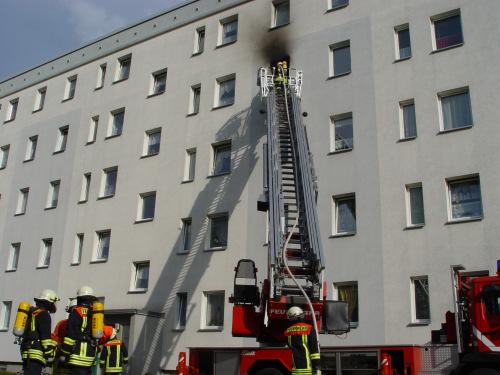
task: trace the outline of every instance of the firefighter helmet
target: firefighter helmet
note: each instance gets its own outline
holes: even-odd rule
[[[79,288],[77,292],[77,298],[84,297],[88,297],[95,298],[95,294],[93,288],[92,288],[89,286],[83,286]]]
[[[50,303],[55,303],[60,300],[55,291],[54,291],[50,289],[44,289],[40,294],[38,298],[35,298],[35,300],[44,301],[46,301]]]
[[[76,298],[70,298],[66,307],[65,306],[65,311],[69,313],[73,307],[77,306],[77,302]]]
[[[287,310],[287,318],[291,321],[298,321],[303,319],[305,315],[303,310],[299,307],[297,306],[293,306]]]

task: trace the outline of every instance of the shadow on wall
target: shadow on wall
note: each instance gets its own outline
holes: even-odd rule
[[[194,200],[187,216],[192,218],[192,236],[191,249],[188,254],[177,254],[183,243],[182,232],[178,237],[159,276],[157,283],[151,291],[145,310],[161,313],[161,318],[148,317],[143,315],[134,315],[134,325],[141,327],[138,336],[134,335],[135,346],[131,354],[130,374],[144,374],[148,372],[155,374],[170,361],[178,356],[176,345],[183,333],[172,330],[177,313],[177,293],[188,292],[188,301],[187,322],[193,312],[194,304],[188,302],[194,298],[193,294],[205,273],[210,273],[210,262],[212,257],[225,257],[222,252],[204,251],[209,230],[207,215],[226,211],[229,215],[229,227],[235,224],[231,222],[231,216],[258,161],[258,152],[257,147],[261,138],[265,135],[265,118],[259,111],[262,107],[260,95],[253,97],[250,107],[232,116],[216,133],[215,142],[227,140],[231,140],[231,173],[225,176],[207,179],[207,183]],[[229,234],[227,251],[231,251],[231,238]],[[163,304],[158,312],[158,300]],[[230,291],[226,290],[225,301]],[[139,363],[134,358],[145,360]],[[226,327],[232,322],[225,322]]]

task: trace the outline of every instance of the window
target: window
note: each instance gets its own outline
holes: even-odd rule
[[[140,196],[138,208],[137,221],[145,221],[152,220],[155,214],[156,192],[149,192],[147,193],[141,193]]]
[[[231,17],[230,17],[220,21],[219,36],[219,46],[234,42],[237,40],[238,22],[238,16],[236,15]]]
[[[347,114],[336,115],[331,117],[331,152],[335,152],[351,150],[353,149],[353,126],[352,113],[345,113]]]
[[[39,260],[37,268],[48,268],[50,264],[50,262],[52,247],[53,240],[50,238],[46,239],[42,239],[42,245],[41,247]]]
[[[330,8],[331,10],[347,6],[349,3],[349,1],[347,0],[329,0]]]
[[[36,134],[35,136],[29,137],[26,152],[24,161],[26,162],[29,161],[34,160],[36,152],[38,137]]]
[[[461,220],[478,219],[483,217],[483,212],[479,176],[475,176],[469,178],[455,179],[447,180],[448,190],[448,218],[450,221]]]
[[[438,94],[438,99],[440,103],[441,121],[441,130],[444,131],[457,129],[472,126],[473,122],[472,118],[470,98],[468,88],[463,88],[461,89],[453,90]]]
[[[209,217],[210,224],[210,228],[209,249],[222,249],[227,247],[228,241],[228,214],[217,214]]]
[[[74,98],[76,87],[77,80],[77,76],[75,75],[76,76],[69,77],[66,82],[64,97],[63,101],[72,99],[73,98]]]
[[[359,323],[359,310],[358,287],[358,283],[354,281],[355,282],[350,282],[334,283],[334,290],[337,294],[336,298],[340,301],[344,301],[348,303],[348,313],[350,325],[352,327],[357,327]]]
[[[183,292],[181,293],[177,293],[177,314],[176,329],[184,329],[186,325],[187,309],[187,293]]]
[[[43,109],[46,95],[47,88],[45,87],[38,89],[36,95],[34,109],[33,111],[35,112],[40,111]]]
[[[87,144],[90,144],[96,141],[98,127],[99,119],[99,115],[98,117],[97,115],[92,117],[90,122],[89,131],[88,135]]]
[[[50,182],[49,192],[47,202],[46,208],[48,209],[55,208],[57,207],[59,194],[60,186],[60,180],[56,180]]]
[[[16,271],[18,266],[20,251],[21,243],[12,243],[10,249],[7,267],[6,271]]]
[[[411,139],[416,138],[417,134],[416,126],[416,122],[415,105],[413,99],[405,101],[399,103],[400,130],[400,135],[401,139]]]
[[[356,214],[355,195],[353,194],[346,195],[333,197],[334,207],[334,218],[333,235],[347,235],[356,233]]]
[[[350,41],[344,41],[330,46],[330,76],[334,77],[340,76],[351,73]]]
[[[189,113],[191,115],[197,114],[199,111],[200,106],[201,90],[201,85],[199,84],[197,85],[191,86],[190,94]]]
[[[99,89],[103,87],[104,85],[107,67],[107,64],[105,63],[103,64],[101,64],[98,69],[97,80],[96,89]]]
[[[79,202],[82,203],[87,201],[89,196],[89,191],[91,180],[91,173],[89,172],[83,175],[82,185],[81,190]]]
[[[214,104],[215,107],[219,107],[231,105],[234,103],[235,97],[235,75],[231,75],[226,77],[217,79],[216,84],[216,96],[215,94],[216,101]]]
[[[77,265],[81,263],[82,254],[83,248],[84,234],[79,232],[76,236],[72,260],[71,264],[73,265]]]
[[[116,73],[115,82],[116,82],[128,79],[129,77],[131,65],[131,60],[132,56],[130,55],[126,55],[128,56],[121,57],[118,61],[118,68]]]
[[[277,0],[272,3],[273,12],[272,17],[272,27],[278,27],[286,25],[290,23],[290,4],[289,0]]]
[[[186,150],[185,167],[184,172],[184,176],[183,180],[184,182],[193,181],[195,177],[196,159],[196,148],[194,148]]]
[[[25,214],[27,206],[28,199],[29,193],[29,188],[22,188],[24,189],[20,189],[18,199],[15,215],[20,215]]]
[[[112,137],[121,135],[123,130],[124,118],[125,112],[125,108],[122,108],[111,112],[110,123],[109,125],[107,137]]]
[[[110,241],[111,231],[109,230],[100,231],[96,232],[96,238],[97,236],[95,255],[93,261],[106,261],[109,256]]]
[[[218,175],[228,173],[231,171],[231,143],[224,143],[222,144],[212,145],[213,155],[213,162],[212,175]]]
[[[202,305],[202,329],[215,329],[219,330],[223,329],[224,321],[224,291],[205,291],[204,294],[204,299]]]
[[[19,98],[16,98],[9,101],[9,106],[7,112],[6,122],[11,121],[12,121],[16,118],[19,101]]]
[[[406,185],[407,226],[408,227],[423,226],[425,223],[424,207],[422,186],[420,182],[417,184]]]
[[[400,60],[407,59],[411,57],[411,48],[410,35],[409,26],[410,25],[406,24],[395,27],[394,32],[395,30],[396,50],[396,60]]]
[[[161,128],[157,128],[152,130],[146,131],[145,136],[143,154],[143,156],[147,156],[156,155],[158,154],[160,150],[161,132]]]
[[[430,323],[430,314],[429,291],[429,284],[427,276],[423,276],[419,277],[415,277],[411,278],[411,285],[412,317],[412,323],[426,324]]]
[[[9,329],[11,313],[12,305],[12,301],[2,301],[0,307],[0,330],[7,330]]]
[[[463,44],[463,36],[462,32],[460,12],[458,9],[447,13],[432,17],[431,20],[434,29],[433,42],[433,46],[435,51],[444,49]]]
[[[194,54],[200,54],[204,51],[205,37],[205,27],[201,27],[197,29],[196,30],[195,39],[194,50]]]
[[[103,176],[101,188],[101,192],[100,197],[110,197],[114,195],[116,190],[117,178],[118,167],[112,167],[103,170]]]
[[[69,126],[64,126],[60,128],[59,127],[59,131],[56,146],[54,153],[57,153],[65,151],[67,143],[69,128]]]
[[[149,274],[150,262],[137,262],[133,264],[133,274],[131,286],[130,291],[140,291],[142,292],[147,291],[148,287],[149,278]]]
[[[163,70],[156,72],[152,74],[152,82],[150,91],[150,95],[157,95],[161,94],[165,92],[166,88],[167,71],[168,70],[164,69]]]
[[[182,219],[182,251],[184,252],[191,250],[191,244],[192,246],[191,239],[192,223],[192,219],[190,218],[184,218],[186,219]]]
[[[0,148],[0,169],[2,169],[6,168],[8,160],[10,148],[10,145],[5,145],[1,147]]]

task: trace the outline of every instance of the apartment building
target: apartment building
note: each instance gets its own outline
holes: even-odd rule
[[[474,271],[493,274],[500,236],[496,221],[499,211],[500,109],[495,100],[500,81],[497,65],[500,49],[495,40],[500,3],[493,0],[420,0],[195,0],[113,33],[0,83],[0,279],[0,364],[10,367],[21,361],[11,331],[18,302],[31,299],[44,288],[54,288],[63,298],[53,320],[64,319],[63,306],[81,285],[91,285],[105,303],[107,323],[119,323],[131,356],[130,374],[159,373],[175,369],[178,352],[192,346],[219,349],[257,347],[255,340],[231,337],[231,304],[233,268],[241,257],[256,260],[261,281],[266,275],[266,216],[255,208],[262,189],[262,151],[266,132],[264,108],[256,82],[257,69],[285,56],[304,73],[302,104],[319,185],[318,208],[325,256],[329,296],[349,301],[352,331],[345,337],[323,336],[322,346],[355,348],[382,345],[427,344],[452,306],[450,265],[461,264]],[[203,359],[218,363],[218,355]]]

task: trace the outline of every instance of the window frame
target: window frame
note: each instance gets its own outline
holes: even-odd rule
[[[145,131],[143,147],[142,157],[149,157],[154,156],[159,154],[161,149],[161,141],[162,129],[163,128],[160,127],[156,128]],[[150,144],[151,136],[157,134],[159,134],[159,140],[157,146],[158,150],[154,152],[150,152],[150,148],[152,145]]]
[[[423,195],[423,186],[421,182],[417,182],[415,183],[405,184],[405,194],[406,216],[406,229],[415,228],[421,228],[425,226],[425,207]],[[422,207],[421,207],[423,215],[423,223],[413,223],[412,220],[411,192],[411,190],[416,188],[420,188],[422,192]]]
[[[84,203],[88,201],[90,189],[91,179],[91,172],[87,172],[83,174],[82,184],[79,198],[78,203]]]
[[[330,154],[332,154],[352,151],[354,148],[354,127],[353,114],[354,113],[350,112],[343,113],[330,116]],[[339,121],[346,120],[351,118],[351,129],[352,137],[351,141],[352,145],[350,147],[342,149],[337,149],[337,140],[335,139],[336,133],[336,123]]]
[[[101,63],[98,68],[96,85],[95,90],[98,90],[103,88],[105,83],[105,79],[107,71],[107,63]]]
[[[81,263],[83,252],[83,248],[85,237],[84,233],[77,233],[75,237],[75,242],[73,251],[72,258],[70,265],[74,266],[82,264]]]
[[[124,81],[129,79],[131,70],[132,54],[130,53],[125,55],[118,58],[117,61],[116,70],[114,79],[113,83],[116,83]],[[128,63],[127,72],[126,76],[124,73],[125,63]]]
[[[23,161],[23,162],[27,162],[32,161],[35,159],[36,151],[38,140],[38,135],[36,135],[29,137],[28,140],[25,157]]]
[[[463,31],[462,18],[460,9],[455,9],[450,11],[449,11],[430,17],[430,22],[432,41],[432,52],[435,53],[462,46],[464,43],[464,35]],[[458,16],[459,20],[460,30],[461,42],[450,45],[445,47],[439,48],[437,47],[436,28],[436,23],[457,16]]]
[[[35,100],[34,107],[32,112],[34,113],[43,110],[45,102],[47,89],[47,86],[43,86],[45,87],[38,88],[35,95]]]
[[[205,44],[206,40],[206,26],[202,26],[197,28],[196,27],[194,41],[193,56],[196,55],[202,54],[204,51]],[[202,41],[202,43],[199,42]]]
[[[282,27],[286,26],[290,24],[291,14],[290,0],[274,0],[271,4],[272,11],[271,18],[271,24],[270,28],[273,29]],[[278,14],[280,5],[281,6],[285,4],[288,4],[288,18],[287,22],[278,24],[277,22],[279,18]]]
[[[18,201],[16,207],[15,214],[14,216],[24,215],[26,213],[29,196],[29,192],[30,188],[26,187],[19,190]]]
[[[89,128],[89,131],[86,144],[87,145],[91,144],[95,142],[97,138],[97,133],[99,125],[99,115],[96,115],[91,117]]]
[[[214,99],[214,104],[213,109],[224,108],[235,104],[236,98],[236,74],[234,73],[216,79]],[[234,91],[232,101],[226,103],[222,103],[221,96],[221,89],[222,85],[230,81],[234,81]]]
[[[62,180],[58,179],[56,180],[50,181],[49,185],[49,189],[45,208],[46,210],[50,209],[54,209],[57,208],[59,201],[60,189],[61,185],[61,181]]]
[[[239,25],[238,14],[235,14],[228,17],[219,20],[219,29],[217,43],[217,47],[220,47],[232,44],[237,42],[238,37]],[[235,22],[236,22],[236,34],[232,40],[225,41],[224,31],[224,27],[229,24]]]
[[[56,143],[56,146],[54,151],[53,154],[57,154],[66,151],[69,134],[69,125],[64,125],[64,126],[58,128],[58,135]]]
[[[212,177],[221,176],[229,174],[232,172],[232,140],[226,140],[224,141],[218,142],[211,145],[210,172],[209,176]],[[230,159],[229,168],[230,169],[217,172],[217,164],[216,164],[218,160],[217,156],[221,151],[221,149],[229,149],[229,155]]]
[[[357,234],[357,223],[356,200],[356,193],[349,193],[347,194],[336,195],[332,196],[332,213],[333,211],[332,220],[332,233],[331,237],[339,237],[352,236]],[[339,219],[338,206],[339,202],[345,201],[353,199],[354,201],[354,213],[355,227],[354,231],[350,231],[340,232],[338,230],[338,223]]]
[[[111,229],[106,229],[102,230],[96,231],[94,249],[91,263],[107,262],[109,260],[111,240]],[[107,236],[108,238],[108,248],[107,252],[106,257],[101,256],[101,257],[98,256],[101,248],[101,245],[103,238],[102,236]],[[101,255],[105,253],[103,251]]]
[[[185,329],[187,324],[187,305],[188,305],[187,301],[188,293],[186,292],[178,292],[177,294],[176,292],[176,297],[177,313],[175,326],[174,330],[178,330],[181,331]],[[180,324],[183,322],[184,320],[184,324]]]
[[[348,6],[349,6],[349,0],[345,0],[345,3],[343,4],[335,5],[332,3],[336,0],[328,0],[327,11],[333,11],[344,8]]]
[[[122,135],[125,122],[125,117],[126,111],[125,107],[123,107],[114,110],[110,112],[110,115],[108,125],[107,134],[105,139],[107,139],[117,137]],[[119,115],[122,114],[122,117],[121,124],[118,131],[114,131],[119,128],[116,127],[117,119],[117,115]]]
[[[349,315],[349,324],[350,328],[356,328],[358,327],[360,322],[359,305],[360,298],[359,297],[359,285],[358,281],[343,281],[341,282],[334,282],[333,285],[333,298],[334,300],[343,301],[345,301],[340,298],[339,288],[344,287],[346,287],[355,286],[357,291],[357,298],[358,320],[356,321],[351,320]]]
[[[160,95],[165,93],[166,91],[166,84],[168,76],[168,68],[164,68],[162,69],[151,73],[151,79],[148,97],[150,97]],[[159,85],[160,81],[158,80],[160,77],[164,77],[163,90],[156,89],[159,87],[161,87],[161,85]]]
[[[222,331],[224,327],[225,319],[224,320],[225,310],[225,290],[213,290],[209,291],[203,291],[202,295],[201,318],[200,330],[205,331]],[[223,300],[222,307],[222,325],[209,325],[207,321],[207,317],[209,301],[209,295],[214,295],[217,294],[223,294],[222,302]]]
[[[185,150],[186,151],[185,156],[184,173],[182,182],[186,183],[187,182],[193,182],[196,176],[196,159],[197,151],[196,147]]]
[[[188,111],[188,115],[191,116],[198,114],[200,110],[201,98],[201,82],[200,84],[196,84],[191,86],[190,88],[189,101]],[[198,98],[198,102],[196,102],[196,98]]]
[[[10,151],[10,144],[6,144],[8,145],[1,146],[0,149],[1,156],[0,165],[0,170],[6,168],[8,164],[8,160]]]
[[[412,276],[410,279],[410,296],[411,302],[410,307],[411,305],[411,318],[410,322],[414,325],[427,325],[431,324],[432,317],[431,313],[430,294],[430,286],[429,279],[428,275],[424,275],[420,276]],[[428,295],[429,314],[429,318],[425,319],[417,318],[417,306],[415,286],[415,280],[427,280],[427,285],[429,290]]]
[[[208,222],[207,231],[207,235],[206,246],[205,251],[217,251],[226,250],[229,245],[229,212],[221,212],[207,215]],[[226,243],[221,246],[212,246],[213,243],[212,234],[214,224],[214,220],[220,219],[225,217],[226,225]]]
[[[71,100],[75,97],[76,91],[76,87],[78,75],[72,75],[66,79],[66,84],[64,92],[63,102]]]
[[[3,331],[8,331],[10,326],[10,321],[12,317],[12,301],[1,301],[0,306],[0,332]]]
[[[6,272],[12,272],[17,271],[19,264],[21,246],[21,242],[17,242],[15,243],[11,243],[10,246],[9,255],[6,270]]]
[[[474,221],[482,220],[484,218],[483,195],[482,197],[480,178],[479,174],[472,174],[472,175],[449,178],[444,179],[446,183],[447,205],[447,223],[456,223]],[[470,182],[472,181],[476,181],[478,186],[481,209],[481,215],[475,216],[468,216],[457,218],[453,218],[453,209],[452,196],[451,185]]]
[[[109,198],[113,197],[116,193],[117,184],[118,178],[118,166],[112,166],[114,167],[109,167],[102,170],[102,174],[100,190],[98,199],[99,198],[101,199],[105,198]],[[106,194],[108,183],[109,173],[111,173],[112,172],[116,172],[116,175],[114,183],[113,192],[109,194]]]
[[[193,222],[191,217],[181,218],[181,246],[178,252],[181,253],[189,253],[192,249],[193,242],[192,239],[192,228]],[[189,248],[186,248],[186,238],[189,233]]]
[[[142,193],[139,194],[138,205],[136,220],[136,223],[143,222],[151,221],[154,220],[156,208],[156,191],[151,191]],[[152,196],[154,200],[154,202],[153,209],[151,217],[144,217],[145,213],[145,199],[151,198]]]
[[[395,61],[397,62],[407,60],[411,58],[412,57],[411,38],[411,34],[410,30],[409,23],[405,23],[394,27],[394,32],[395,54]],[[405,32],[403,31],[408,31],[409,44],[409,48],[410,52],[408,56],[404,56],[404,57],[401,56],[400,37],[400,32]]]
[[[150,273],[150,271],[151,267],[149,259],[144,261],[134,261],[132,264],[132,271],[129,289],[129,293],[145,293],[147,292],[149,287]],[[137,285],[138,279],[137,277],[141,266],[147,266],[148,271],[147,272],[147,286],[145,287],[138,287]]]
[[[352,73],[352,63],[351,48],[351,43],[350,39],[342,41],[329,45],[329,79],[332,79],[348,75]],[[349,48],[349,67],[348,71],[341,72],[336,74],[335,71],[335,52],[345,48]]]
[[[417,123],[416,108],[415,101],[412,97],[411,99],[407,99],[399,102],[399,124],[400,136],[399,140],[403,141],[416,139],[418,135],[417,127]],[[405,119],[404,112],[405,108],[413,105],[413,111],[415,122],[415,135],[406,135]]]
[[[36,269],[42,269],[49,268],[50,264],[52,250],[53,244],[53,239],[51,238],[44,238],[41,245],[38,262]]]
[[[466,129],[471,129],[474,125],[474,121],[472,109],[472,103],[470,91],[469,86],[438,92],[437,96],[438,103],[439,125],[439,133],[446,133]],[[469,106],[470,124],[465,125],[458,127],[445,128],[445,122],[443,108],[443,104],[442,100],[454,96],[462,95],[467,94]]]
[[[13,121],[16,119],[19,105],[19,97],[9,100],[9,105],[6,112],[6,118],[4,121],[5,123]]]

